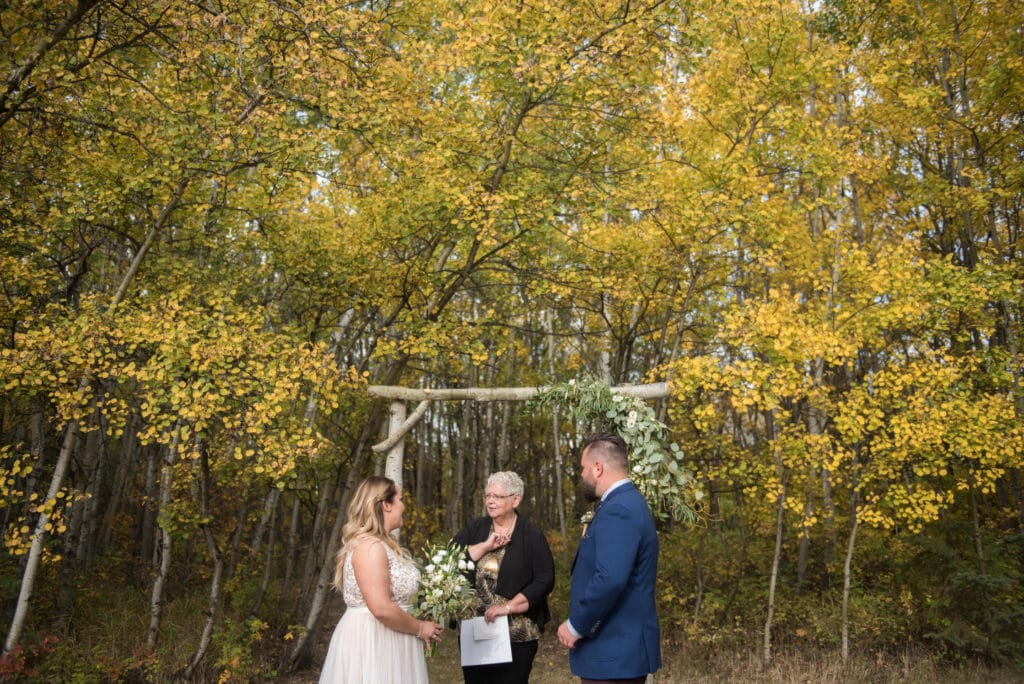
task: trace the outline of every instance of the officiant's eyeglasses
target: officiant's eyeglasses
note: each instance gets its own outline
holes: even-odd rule
[[[490,500],[498,501],[516,496],[515,494],[508,494],[504,495],[488,493],[483,496],[484,501],[492,501]]]

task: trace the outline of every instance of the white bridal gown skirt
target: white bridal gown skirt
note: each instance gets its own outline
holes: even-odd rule
[[[366,607],[350,607],[345,610],[334,631],[320,677],[320,684],[428,684],[428,678],[423,643],[416,636],[397,632],[388,628],[379,622]]]

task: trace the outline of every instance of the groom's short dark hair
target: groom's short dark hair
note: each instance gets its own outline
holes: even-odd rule
[[[625,441],[619,436],[612,433],[600,432],[591,435],[586,438],[582,446],[581,453],[586,452],[589,447],[589,457],[599,459],[606,465],[618,467],[627,473],[629,468],[628,459],[628,451]]]

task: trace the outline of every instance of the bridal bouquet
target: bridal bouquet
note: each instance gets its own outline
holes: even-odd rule
[[[474,567],[474,563],[466,558],[466,547],[453,544],[433,546],[427,553],[428,562],[422,569],[421,585],[419,595],[418,614],[421,619],[429,619],[444,624],[451,619],[459,619],[473,612],[475,604],[475,593],[465,573]],[[432,642],[427,648],[427,656],[433,656],[435,646]]]

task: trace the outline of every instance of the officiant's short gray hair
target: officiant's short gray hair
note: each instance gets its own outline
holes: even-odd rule
[[[522,497],[524,490],[524,483],[520,476],[516,473],[511,471],[500,471],[491,474],[487,479],[486,486],[496,485],[503,488],[508,495],[518,495]]]

